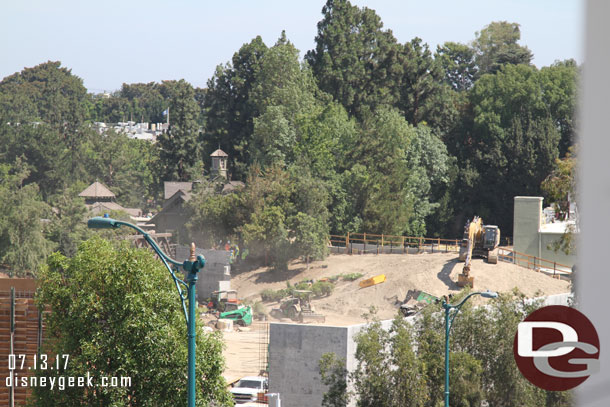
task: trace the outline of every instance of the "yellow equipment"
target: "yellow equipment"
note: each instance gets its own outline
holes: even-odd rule
[[[498,249],[500,238],[500,231],[498,227],[494,225],[483,225],[483,221],[480,217],[476,216],[471,221],[466,223],[464,234],[460,248],[458,260],[465,261],[464,269],[458,276],[458,286],[462,287],[467,286],[474,287],[474,278],[469,275],[472,256],[476,256],[486,258],[488,263],[496,264],[498,257]]]
[[[386,278],[385,274],[381,274],[360,282],[359,285],[361,288],[365,288],[371,286],[381,283],[385,282]]]

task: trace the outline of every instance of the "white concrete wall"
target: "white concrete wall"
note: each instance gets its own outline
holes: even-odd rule
[[[541,233],[542,219],[542,209],[543,197],[526,197],[516,196],[514,200],[513,246],[515,251],[521,253],[560,263],[571,267],[575,261],[575,255],[567,255],[560,251],[556,252],[548,248],[551,244],[561,238],[562,234],[552,233]],[[527,267],[526,261],[518,262],[516,263]],[[544,263],[543,267],[550,268],[552,265]]]

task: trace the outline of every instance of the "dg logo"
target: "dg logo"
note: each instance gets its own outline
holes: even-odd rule
[[[599,357],[600,347],[598,335],[593,325],[586,316],[574,309],[563,306],[548,306],[539,309],[530,314],[524,321],[520,323],[514,340],[513,349],[515,360],[520,371],[531,383],[543,389],[551,391],[562,391],[571,389],[582,383],[592,374],[599,371]]]

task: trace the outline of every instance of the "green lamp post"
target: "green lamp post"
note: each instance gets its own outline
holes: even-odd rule
[[[146,232],[137,226],[130,223],[110,218],[106,215],[103,217],[95,217],[88,220],[88,227],[100,229],[105,228],[118,228],[121,226],[126,226],[136,230],[144,238],[157,254],[168,270],[175,283],[181,302],[187,325],[188,347],[188,390],[187,407],[195,407],[195,380],[196,372],[195,372],[196,360],[195,352],[196,346],[196,282],[198,278],[198,273],[205,265],[205,258],[201,255],[195,257],[195,244],[191,245],[191,255],[189,259],[181,263],[171,258],[162,251],[151,236]],[[176,273],[179,272],[180,267],[187,273],[185,281],[177,277]],[[188,312],[186,304],[188,298]],[[170,264],[174,267],[173,271]]]
[[[475,295],[480,295],[486,298],[495,298],[499,295],[495,292],[488,291],[484,292],[474,292],[467,295],[458,305],[452,305],[448,303],[448,298],[446,295],[443,300],[442,305],[445,311],[445,385],[444,389],[445,399],[444,407],[449,407],[449,340],[450,330],[453,324],[453,322],[462,305],[471,297]],[[450,315],[453,308],[455,311]]]

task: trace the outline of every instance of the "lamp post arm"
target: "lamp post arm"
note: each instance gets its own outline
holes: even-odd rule
[[[157,244],[148,233],[139,227],[133,224],[127,222],[116,220],[115,223],[116,227],[119,227],[120,225],[124,225],[138,231],[153,248],[158,255],[163,258],[168,262],[174,265],[182,267],[184,264],[173,259],[166,254],[159,248]]]
[[[461,302],[456,305],[447,304],[446,308],[444,304],[443,306],[449,311],[451,309],[455,309],[454,313],[451,316],[449,322],[448,320],[449,326],[449,331],[450,331],[453,324],[453,322],[461,307],[469,298],[475,295],[480,295],[483,293],[479,292],[473,292],[466,296]]]
[[[184,267],[184,263],[181,263],[171,258],[163,252],[153,238],[145,231],[137,226],[127,222],[116,220],[114,223],[114,227],[119,227],[122,225],[129,227],[140,233],[160,258],[168,270],[174,282],[180,298],[185,319],[188,327],[189,318],[186,303],[188,296],[188,292],[182,289],[181,285],[188,290],[188,284],[181,279],[177,277],[174,271],[170,265],[171,264],[177,267]]]

